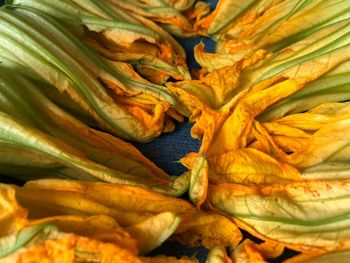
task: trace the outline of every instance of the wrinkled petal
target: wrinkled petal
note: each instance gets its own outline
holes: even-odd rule
[[[113,218],[106,216],[99,215],[95,216],[86,217],[70,215],[60,216],[48,217],[32,221],[28,224],[32,226],[44,224],[54,225],[58,227],[60,231],[68,233],[73,233],[77,235],[99,240],[103,242],[111,243],[116,245],[131,252],[132,254],[137,255],[138,253],[138,240],[132,238],[128,232],[123,229],[117,224]]]
[[[168,212],[165,212],[149,218],[142,222],[130,226],[125,229],[129,234],[137,240],[138,247],[141,254],[149,252],[162,244],[166,240],[174,233],[181,222],[181,218],[172,213]]]
[[[206,198],[207,193],[208,181],[208,164],[206,159],[204,156],[194,160],[195,164],[191,164],[192,169],[191,170],[191,177],[189,193],[190,200],[199,208],[202,205]]]
[[[323,127],[313,134],[306,145],[285,158],[286,162],[296,167],[304,168],[308,167],[327,161],[347,161],[349,148],[348,147],[348,131],[350,123],[350,119],[344,119],[344,120],[333,122],[323,126]]]
[[[220,246],[216,246],[209,251],[206,263],[232,263],[232,261],[229,256],[228,256],[225,248]]]
[[[3,262],[56,262],[58,257],[63,262],[73,263],[78,261],[93,262],[97,260],[100,262],[141,262],[137,257],[127,250],[110,243],[104,243],[100,241],[70,234],[60,233],[51,229],[50,235],[45,236],[43,240],[33,239],[34,244],[19,250],[2,259]]]
[[[7,185],[1,184],[0,187],[0,226],[1,224],[0,231],[0,237],[4,236],[13,232],[15,232],[23,227],[27,222],[27,211],[18,204],[15,195],[15,191],[12,187]]]
[[[345,250],[341,251],[337,251],[329,253],[303,253],[299,255],[295,256],[284,261],[282,262],[285,263],[345,263],[347,262],[350,255],[350,254],[349,250]]]
[[[225,153],[225,154],[208,157],[210,166],[209,181],[213,183],[238,183],[248,185],[260,185],[278,183],[286,183],[292,180],[300,180],[299,172],[291,166],[285,163],[281,162],[262,152],[252,148],[245,148]]]
[[[235,247],[241,238],[241,234],[236,225],[224,216],[217,214],[208,214],[197,209],[189,203],[180,199],[167,197],[158,193],[142,188],[113,184],[93,183],[59,180],[41,180],[27,183],[23,188],[16,188],[16,194],[19,201],[24,207],[28,209],[30,218],[40,218],[44,217],[68,214],[75,215],[108,215],[115,219],[117,223],[124,227],[130,227],[136,224],[140,224],[144,221],[163,212],[170,212],[183,219],[175,232],[174,237],[183,243],[192,246],[197,246],[201,244],[209,248],[216,245],[221,245]]]
[[[208,193],[208,201],[212,207],[218,209],[232,217],[239,226],[259,238],[280,244],[293,249],[301,251],[329,251],[345,249],[349,248],[349,221],[348,217],[349,209],[349,203],[347,200],[349,189],[349,180],[326,180],[324,181],[311,181],[297,182],[286,185],[277,185],[262,187],[249,187],[233,184],[228,184],[214,185],[210,186]]]

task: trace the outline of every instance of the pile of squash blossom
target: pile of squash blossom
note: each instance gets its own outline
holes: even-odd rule
[[[349,261],[350,253],[350,0],[221,0],[211,13],[209,4],[194,0],[59,0],[10,0],[0,10],[0,173],[26,182],[24,186],[0,184],[0,262],[130,262],[198,262],[195,257],[146,257],[148,253],[170,238],[190,247],[203,246],[210,249],[207,262],[238,263],[266,262],[281,256],[285,248],[301,252],[284,263],[313,262],[341,263]],[[170,176],[145,157],[127,141],[148,142],[167,132],[173,132],[177,123],[187,119],[194,123],[191,136],[202,141],[199,151],[189,153],[179,161],[189,170],[180,176]],[[174,37],[208,36],[216,41],[216,53],[207,53],[202,42],[195,47],[195,57],[202,69],[189,71],[186,63],[186,54]],[[242,240],[241,228],[261,240],[259,244],[249,239]],[[190,202],[177,198],[187,193]]]

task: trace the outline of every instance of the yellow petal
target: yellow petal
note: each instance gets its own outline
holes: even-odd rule
[[[326,103],[312,109],[308,112],[296,114],[289,115],[275,121],[276,123],[288,126],[294,128],[307,131],[316,131],[324,126],[329,123],[338,121],[350,118],[350,112],[349,114],[350,106],[348,103]]]
[[[1,184],[0,185],[0,237],[7,235],[20,229],[27,223],[27,211],[18,204],[16,198],[15,193],[15,189],[9,185]]]
[[[194,259],[190,259],[184,258],[178,259],[174,257],[158,256],[154,257],[142,257],[140,258],[142,263],[198,263],[198,260]]]
[[[285,161],[290,164],[296,167],[303,168],[309,167],[326,161],[344,161],[348,160],[348,149],[347,147],[349,140],[350,119],[346,119],[337,122],[333,122],[326,125],[319,130],[315,133],[311,137],[306,145],[290,155],[285,157]]]
[[[220,246],[216,246],[209,251],[206,263],[232,263],[232,261],[230,257],[227,254],[225,247]]]
[[[235,263],[267,263],[263,257],[260,253],[260,252],[257,248],[255,243],[248,239],[246,239],[232,252],[232,257]]]
[[[137,257],[127,250],[110,243],[106,243],[96,240],[74,235],[62,235],[55,239],[51,239],[34,245],[22,250],[20,250],[16,253],[4,259],[4,263],[16,262],[27,263],[37,262],[38,263],[54,263],[59,259],[60,262],[70,263],[79,262],[92,262],[111,263],[116,262],[125,263],[134,262],[136,263],[141,262]]]
[[[208,163],[204,155],[199,158],[195,159],[193,164],[191,164],[192,169],[191,170],[191,176],[189,194],[190,200],[199,208],[204,202],[206,198],[207,193],[208,181]]]
[[[197,246],[201,244],[205,246],[210,247],[217,245],[234,246],[239,242],[241,235],[237,227],[233,222],[221,215],[209,214],[203,212],[197,209],[189,203],[181,199],[168,197],[144,188],[113,184],[84,182],[80,181],[56,180],[49,180],[30,181],[23,187],[16,187],[16,194],[17,198],[22,205],[29,210],[29,218],[41,218],[50,216],[65,215],[107,215],[112,217],[119,224],[124,227],[128,227],[142,222],[158,214],[165,212],[171,212],[177,216],[181,217],[182,221],[175,232],[177,239],[181,240],[184,244]]]
[[[209,175],[209,181],[213,183],[238,183],[250,185],[281,183],[286,183],[292,180],[299,180],[300,178],[299,171],[285,163],[281,162],[262,152],[252,148],[246,148],[244,149],[240,149],[212,157],[208,157],[210,170]]]
[[[235,50],[231,47],[228,53],[206,53],[204,49],[204,44],[201,43],[194,47],[194,53],[196,61],[200,64],[202,68],[209,72],[213,72],[216,70],[221,69],[226,67],[229,74],[233,74],[229,71],[238,72],[240,70],[256,64],[260,61],[264,59],[269,56],[269,52],[263,49],[261,49],[256,51],[251,48],[251,46],[241,46],[235,45]]]
[[[336,251],[328,253],[302,253],[296,256],[290,258],[282,262],[285,263],[347,263],[349,259],[350,254],[350,250],[339,250],[341,251]]]
[[[177,216],[173,213],[168,212],[164,212],[149,218],[144,221],[128,227],[127,226],[126,230],[133,237],[137,240],[138,247],[142,255],[149,252],[159,246],[171,236],[175,232],[181,221],[180,217]]]
[[[350,185],[350,180],[334,180],[322,180],[294,182],[286,185],[278,185],[255,187],[249,187],[233,184],[210,185],[208,193],[208,201],[212,207],[220,210],[231,216],[240,227],[258,238],[280,244],[295,250],[309,252],[317,252],[349,249],[350,245],[349,238],[350,232],[348,226],[349,224],[348,215],[350,207],[347,199]]]
[[[103,242],[113,243],[114,244],[130,251],[132,254],[137,255],[138,253],[137,245],[137,241],[130,236],[130,234],[123,229],[117,224],[113,218],[107,216],[101,215],[86,217],[70,215],[63,216],[59,216],[49,217],[32,221],[28,225],[51,224],[56,225],[59,229],[61,231],[68,233],[73,233],[77,235],[99,240]]]
[[[183,221],[177,230],[177,232],[172,238],[176,240],[183,244],[194,247],[197,247],[201,245],[209,249],[214,247],[218,245],[226,247],[234,248],[238,245],[242,238],[242,234],[234,223],[229,219],[222,215],[198,210],[194,212],[188,213],[183,217]]]
[[[241,148],[246,146],[247,138],[248,134],[250,131],[254,118],[270,105],[278,100],[291,94],[298,90],[298,87],[293,80],[285,80],[263,90],[254,93],[254,89],[245,96],[241,98],[237,106],[222,126],[220,130],[212,143],[212,147],[210,149],[210,154],[217,154]]]
[[[286,154],[279,147],[277,143],[275,143],[274,139],[268,132],[258,121],[254,121],[253,123],[252,130],[252,134],[256,139],[258,143],[259,141],[260,147],[261,145],[260,150],[272,156],[273,157],[283,156]]]

